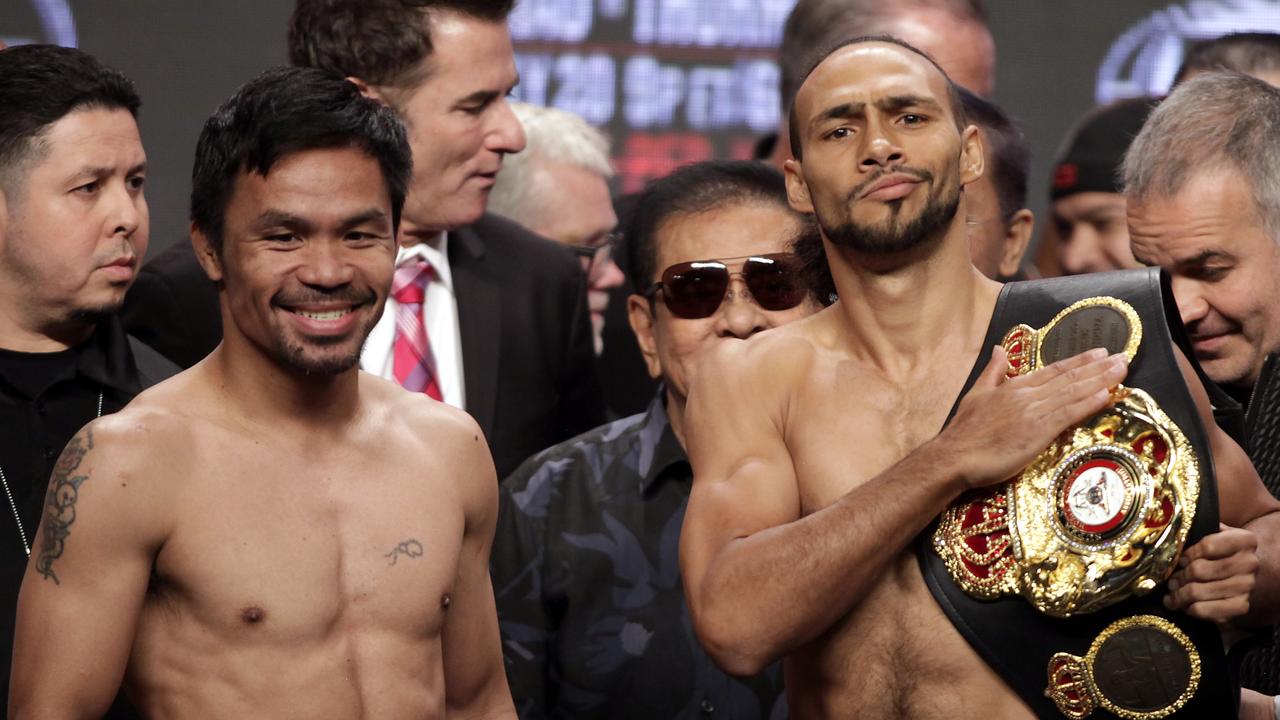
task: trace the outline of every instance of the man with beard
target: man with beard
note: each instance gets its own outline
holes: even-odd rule
[[[338,77],[313,69],[272,70],[245,86],[207,122],[196,150],[191,213],[195,253],[219,289],[225,340],[206,361],[137,398],[125,412],[91,423],[72,440],[53,473],[38,545],[19,602],[11,717],[97,717],[123,679],[130,698],[149,717],[468,718],[514,717],[503,674],[487,559],[496,517],[496,479],[480,429],[465,413],[357,370],[361,345],[380,314],[394,274],[395,236],[411,167],[405,132],[393,113]]]
[[[946,717],[1027,718],[1046,711],[1033,698],[1014,690],[962,637],[932,597],[910,545],[962,492],[1002,482],[1017,473],[1063,431],[1111,404],[1110,388],[1126,378],[1126,356],[1095,348],[1011,379],[1004,350],[984,341],[1001,288],[971,267],[966,236],[963,189],[984,171],[977,129],[965,124],[955,87],[931,59],[893,39],[861,38],[839,45],[815,65],[794,99],[791,129],[795,159],[786,165],[792,207],[816,215],[839,302],[811,317],[708,354],[689,398],[688,442],[695,478],[681,540],[681,567],[694,628],[712,656],[731,673],[750,674],[781,657],[790,708],[795,717],[923,718]],[[1189,548],[1168,592],[1151,596],[1194,617],[1223,621],[1274,609],[1275,572],[1268,562],[1260,573],[1256,517],[1280,508],[1261,486],[1238,448],[1219,433],[1210,435],[1220,483],[1222,531]],[[983,369],[944,430],[939,432],[975,361]],[[1196,385],[1200,423],[1213,427],[1206,401]],[[1045,665],[1033,668],[1044,691]]]

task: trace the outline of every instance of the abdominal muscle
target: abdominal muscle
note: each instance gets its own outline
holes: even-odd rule
[[[868,596],[852,613],[822,636],[789,656],[784,665],[788,702],[793,717],[802,720],[813,718],[908,720],[975,718],[998,720],[1031,720],[1034,715],[958,634],[929,593],[912,552],[903,552]]]
[[[439,637],[431,641],[369,622],[361,622],[345,607],[329,621],[310,627],[271,627],[272,622],[283,624],[283,618],[264,617],[260,626],[214,627],[202,622],[170,600],[149,596],[141,617],[125,683],[130,698],[148,718],[193,718],[304,717],[309,719],[402,718],[444,718],[444,687]]]

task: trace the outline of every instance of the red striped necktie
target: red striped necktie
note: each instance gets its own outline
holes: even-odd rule
[[[435,364],[424,319],[423,310],[426,286],[433,277],[434,271],[430,263],[421,257],[407,261],[396,269],[392,285],[392,296],[397,304],[395,317],[396,329],[393,351],[393,374],[396,381],[411,392],[422,392],[439,402],[443,399],[437,376]]]

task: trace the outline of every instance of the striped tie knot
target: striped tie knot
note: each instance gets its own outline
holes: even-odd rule
[[[431,264],[424,259],[419,258],[405,263],[397,268],[394,274],[391,293],[394,300],[401,304],[421,304],[425,296],[425,285],[431,278],[433,271]]]

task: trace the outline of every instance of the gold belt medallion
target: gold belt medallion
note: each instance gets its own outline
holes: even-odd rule
[[[1201,675],[1201,660],[1191,640],[1175,625],[1157,616],[1140,615],[1116,621],[1103,630],[1092,643],[1085,657],[1059,652],[1049,660],[1046,696],[1052,699],[1064,715],[1075,720],[1082,720],[1099,707],[1128,720],[1153,720],[1165,717],[1181,708],[1195,695]]]
[[[1189,532],[1199,494],[1199,465],[1193,449],[1182,432],[1145,391],[1119,386],[1113,393],[1113,405],[1076,427],[1062,433],[1010,482],[963,496],[944,512],[933,542],[954,580],[967,594],[981,599],[1020,594],[1042,612],[1057,618],[1095,611],[1130,596],[1149,593],[1169,576]],[[1111,297],[1094,297],[1072,304],[1040,330],[1019,324],[1004,339],[1013,374],[1023,374],[1099,345],[1134,357],[1142,337],[1139,317],[1127,303]]]

